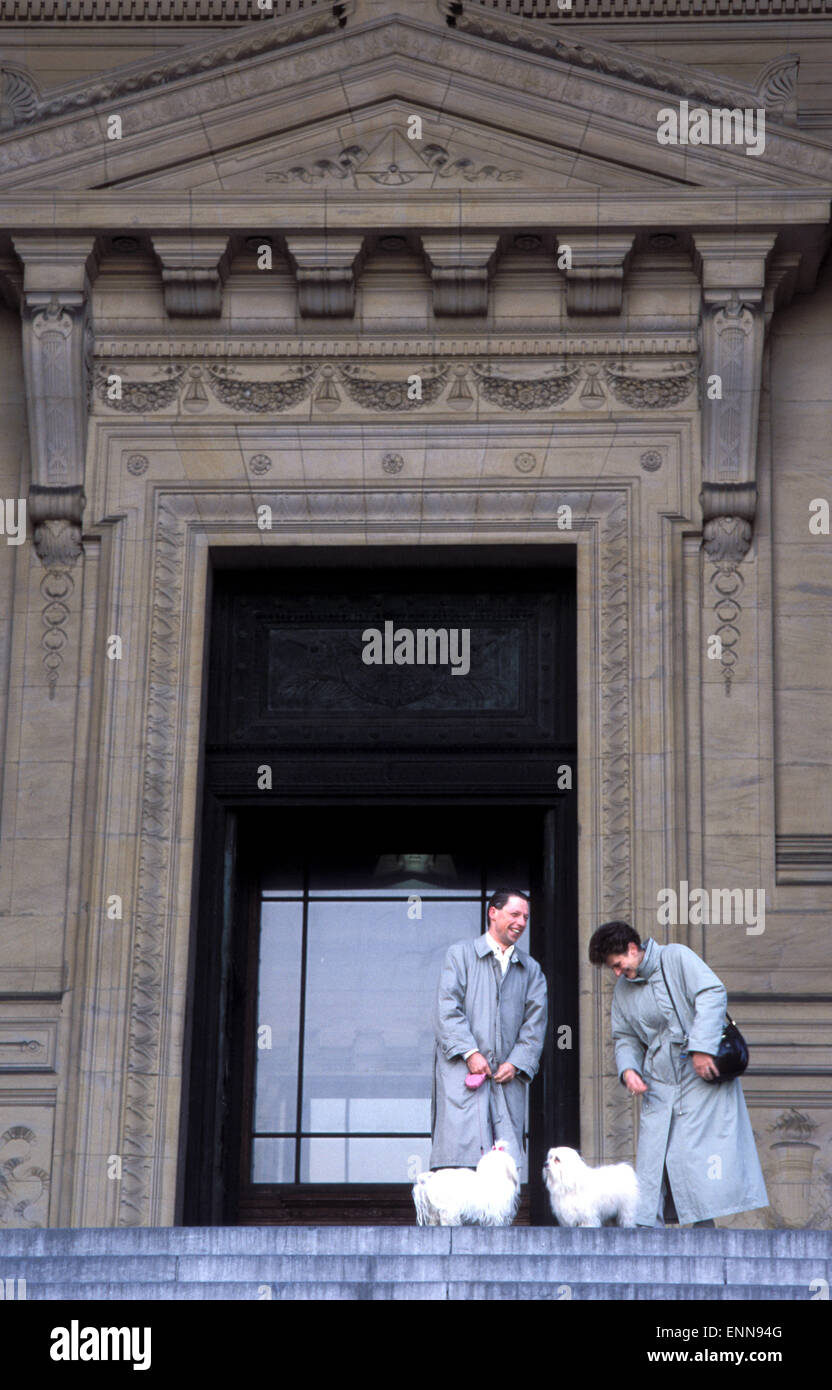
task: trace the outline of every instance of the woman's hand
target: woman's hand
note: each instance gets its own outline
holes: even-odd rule
[[[641,1094],[646,1092],[648,1088],[642,1077],[634,1069],[627,1069],[623,1074],[622,1079],[630,1094],[635,1095]]]
[[[691,1060],[695,1071],[700,1078],[707,1081],[719,1077],[719,1072],[712,1055],[696,1052],[691,1053]]]

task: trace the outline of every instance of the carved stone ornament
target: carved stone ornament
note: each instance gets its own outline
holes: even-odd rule
[[[563,14],[555,0],[543,0],[551,19],[557,19],[558,24],[534,23],[495,10],[488,0],[462,4],[454,0],[439,0],[440,9],[446,14],[449,26],[461,32],[530,52],[539,58],[550,58],[562,63],[686,98],[724,106],[745,108],[754,105],[757,94],[753,86],[698,72],[686,65],[644,55],[626,53],[619,44],[584,37],[584,30],[568,33],[563,26]],[[593,21],[598,18],[593,0],[573,0],[573,6],[580,3],[585,16],[590,10]],[[663,21],[666,15],[665,0],[640,0],[652,4]],[[626,10],[632,11],[639,0],[626,0]],[[613,12],[617,18],[622,11],[617,0]],[[614,0],[601,0],[608,11]],[[543,18],[539,7],[536,3],[534,16]],[[748,0],[734,0],[736,5]]]
[[[132,380],[120,372],[99,366],[95,374],[95,393],[105,406],[121,411],[138,414],[153,413],[170,405],[177,400],[186,372],[185,366],[171,365],[157,369],[158,380]]]
[[[0,1228],[17,1227],[25,1229],[41,1229],[47,1224],[46,1198],[50,1183],[49,1172],[32,1162],[33,1151],[39,1146],[39,1136],[27,1125],[11,1125],[0,1136]],[[33,1210],[42,1202],[40,1210]]]
[[[624,276],[633,243],[633,236],[587,236],[576,234],[567,238],[572,265],[565,270],[567,314],[572,315],[600,315],[619,314],[622,308]],[[559,250],[563,250],[563,244],[559,242]]]
[[[505,409],[525,411],[551,408],[566,401],[576,388],[580,375],[578,367],[556,367],[550,374],[531,377],[504,374],[495,368],[481,368],[474,366],[474,372],[479,390],[486,400]]]
[[[233,18],[246,22],[244,30],[228,35],[212,36],[190,45],[183,51],[177,48],[170,57],[154,54],[147,60],[109,78],[93,81],[79,90],[70,90],[40,102],[31,119],[51,119],[82,108],[129,99],[138,93],[154,90],[185,78],[236,67],[246,61],[341,29],[352,8],[352,0],[340,0],[337,4],[326,3],[319,9],[277,22],[267,19],[261,24],[251,24],[252,6],[246,3]],[[115,16],[112,1],[94,0],[100,14],[92,15],[90,0],[83,0],[83,12],[76,17],[87,19],[99,18],[110,21],[129,18],[129,6],[138,0],[120,0]],[[173,0],[177,10],[192,9],[191,0]],[[57,9],[63,11],[67,5],[79,8],[78,0],[60,0]],[[170,10],[169,0],[164,0],[163,8]],[[7,18],[5,4],[2,19]],[[285,0],[277,0],[278,5],[285,4]]]
[[[706,346],[706,371],[703,427],[707,478],[711,481],[739,482],[750,473],[753,477],[752,438],[756,444],[763,326],[761,305],[743,304],[736,295],[723,305],[706,306],[703,317],[703,336]]]
[[[224,404],[234,409],[255,413],[268,413],[279,412],[309,398],[316,373],[314,367],[296,367],[288,379],[269,382],[250,380],[240,377],[238,367],[208,367],[207,380],[213,394]]]
[[[381,411],[413,410],[436,401],[443,391],[449,375],[449,368],[442,364],[415,369],[414,373],[419,379],[418,391],[407,379],[393,379],[381,376],[370,367],[346,366],[342,369],[342,379],[346,393],[355,403],[370,409]]]
[[[788,54],[772,60],[763,68],[758,78],[756,86],[761,106],[778,114],[786,120],[795,120],[797,116],[797,83],[800,59],[798,54]]]
[[[714,595],[713,608],[717,621],[716,635],[720,638],[721,649],[720,662],[726,696],[730,696],[738,657],[741,632],[739,622],[742,613],[741,596],[745,581],[740,567],[749,550],[752,540],[752,522],[756,508],[756,485],[735,484],[721,485],[705,484],[700,495],[704,518],[703,549],[714,567],[710,575],[710,585]]]
[[[354,316],[356,282],[363,259],[363,237],[319,234],[292,234],[286,241],[289,257],[294,267],[298,291],[298,304],[301,317],[350,317]]]
[[[80,480],[77,469],[83,465],[86,436],[87,368],[88,362],[87,325],[88,309],[83,293],[64,292],[59,295],[26,294],[23,316],[24,355],[34,478],[42,485],[65,486]]]
[[[498,241],[496,236],[473,234],[435,234],[421,237],[426,266],[433,285],[433,309],[436,316],[483,316],[488,314],[488,291],[496,260]]]
[[[744,582],[740,567],[751,546],[757,497],[756,476],[757,440],[765,326],[764,296],[768,261],[775,242],[770,234],[746,233],[743,237],[715,234],[695,234],[696,257],[702,280],[701,339],[702,377],[702,467],[703,549],[714,566],[710,579],[722,648],[721,662],[726,694],[730,695],[740,638],[741,590]]]
[[[685,364],[670,364],[659,373],[652,367],[635,368],[617,361],[606,368],[606,376],[614,397],[623,404],[634,409],[666,409],[679,404],[689,396],[696,382],[696,367]]]
[[[437,187],[445,183],[489,185],[515,182],[522,176],[518,170],[500,168],[492,163],[483,163],[437,142],[415,143],[399,130],[389,131],[370,149],[358,144],[347,145],[331,158],[326,156],[265,173],[263,182],[316,187],[328,185],[349,184],[357,189],[386,188],[395,191],[405,187],[413,189]]]
[[[86,500],[83,488],[79,486],[59,487],[43,487],[33,483],[29,489],[28,506],[29,515],[33,528],[33,539],[36,552],[46,567],[73,566],[82,553],[81,536],[82,515]]]
[[[54,699],[63,661],[63,653],[69,639],[68,627],[75,584],[71,571],[82,554],[82,533],[81,520],[86,498],[81,487],[43,487],[33,484],[30,489],[28,502],[35,550],[46,571],[40,581],[40,589],[44,602],[41,612],[43,663],[46,672],[50,699]]]
[[[166,312],[171,316],[198,318],[215,318],[222,314],[222,289],[229,271],[229,240],[227,236],[191,235],[153,236],[153,246],[161,264],[163,289]]]
[[[477,405],[507,412],[619,409],[615,402],[639,410],[667,410],[684,404],[696,384],[696,365],[693,361],[627,362],[614,358],[607,366],[595,360],[580,362],[565,357],[550,362],[473,362],[452,367],[446,362],[417,360],[392,364],[358,363],[235,364],[210,362],[188,367],[179,362],[157,367],[154,377],[130,375],[142,367],[99,364],[95,376],[95,397],[105,409],[143,416],[172,408],[182,412],[225,411],[264,415],[279,414],[310,402],[312,412],[464,411]]]
[[[5,130],[35,118],[38,110],[39,98],[37,86],[29,74],[21,70],[3,65],[0,69],[0,130]]]

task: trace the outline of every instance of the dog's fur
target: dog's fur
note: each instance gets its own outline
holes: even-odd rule
[[[570,1227],[599,1227],[606,1221],[615,1219],[619,1226],[633,1227],[638,1201],[638,1183],[635,1171],[626,1162],[591,1169],[574,1149],[566,1147],[549,1149],[543,1175],[550,1197],[551,1208],[560,1225]]]
[[[482,1156],[475,1170],[460,1168],[423,1172],[417,1178],[412,1192],[419,1225],[446,1226],[472,1225],[489,1226],[510,1226],[515,1216],[519,1202],[520,1184],[516,1164],[504,1141],[498,1138],[490,1151]]]

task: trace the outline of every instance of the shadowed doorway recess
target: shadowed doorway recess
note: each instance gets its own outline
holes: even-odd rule
[[[513,550],[494,566],[464,565],[419,554],[419,569],[378,562],[372,570],[334,566],[331,552],[317,569],[280,566],[269,572],[217,571],[214,577],[203,786],[200,892],[193,928],[189,1090],[184,1142],[183,1218],[188,1224],[412,1223],[411,1181],[429,1161],[433,997],[444,953],[451,942],[484,931],[486,897],[499,886],[531,890],[531,924],[522,945],[542,963],[549,984],[551,1020],[539,1076],[530,1088],[522,1222],[549,1219],[539,1171],[549,1142],[577,1142],[577,1026],[574,574],[564,564],[531,567]],[[373,631],[393,656],[395,635],[401,660],[363,660]],[[562,1022],[572,1028],[575,1048],[557,1051],[553,1037]]]

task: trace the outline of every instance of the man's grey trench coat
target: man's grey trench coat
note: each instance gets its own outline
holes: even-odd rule
[[[430,1167],[475,1166],[497,1137],[506,1140],[519,1167],[522,1155],[526,1087],[537,1071],[547,1022],[547,989],[540,965],[515,945],[504,977],[484,935],[456,943],[448,949],[438,985],[434,1014],[435,1043],[431,1126],[433,1137]],[[474,1049],[485,1055],[493,1072],[504,1061],[512,1062],[519,1074],[512,1081],[496,1084],[488,1079],[475,1091],[464,1085],[468,1070],[464,1055]]]
[[[727,994],[719,978],[691,949],[678,943],[662,946],[650,939],[644,943],[644,958],[633,981],[620,975],[614,989],[611,1018],[618,1076],[630,1067],[642,1076],[649,1089],[642,1097],[636,1168],[641,1189],[636,1224],[654,1225],[658,1213],[664,1164],[681,1225],[767,1206],[768,1198],[739,1078],[719,1083],[707,1083],[696,1075],[690,1057],[682,1058],[682,1051],[717,1054],[724,1024]],[[661,974],[660,958],[685,1031],[681,1029]]]

